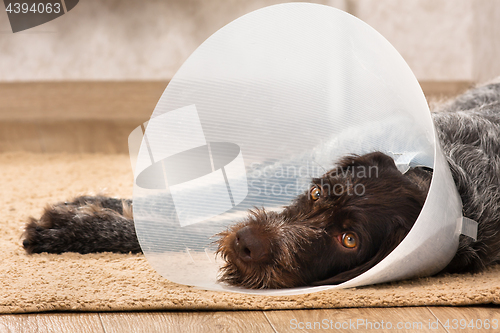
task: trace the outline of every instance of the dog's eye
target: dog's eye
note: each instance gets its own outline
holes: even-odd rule
[[[315,201],[319,199],[321,195],[321,192],[319,188],[317,187],[312,187],[310,191],[310,196],[313,201]]]
[[[357,246],[358,245],[358,241],[356,235],[352,233],[344,233],[342,236],[342,245],[347,248],[353,248]]]

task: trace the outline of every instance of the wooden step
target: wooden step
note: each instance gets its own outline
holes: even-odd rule
[[[168,82],[164,81],[139,81],[135,82],[51,82],[29,83],[0,83],[0,152],[17,151],[24,151],[42,153],[67,152],[92,153],[128,153],[128,135],[133,129],[149,119]],[[423,90],[429,100],[437,100],[455,95],[471,86],[471,82],[420,82]]]

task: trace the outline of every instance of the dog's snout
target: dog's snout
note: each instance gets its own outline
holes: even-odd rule
[[[267,241],[252,228],[250,226],[246,226],[236,232],[235,242],[234,244],[236,252],[241,260],[248,262],[259,262],[266,261],[269,257],[269,246]]]

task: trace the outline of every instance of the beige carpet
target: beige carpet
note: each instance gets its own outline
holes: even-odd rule
[[[25,222],[30,215],[38,216],[46,204],[67,199],[80,194],[103,192],[112,196],[130,197],[132,193],[132,177],[127,155],[40,155],[24,153],[0,153],[0,177],[1,181],[0,206],[0,313],[15,313],[57,310],[90,311],[135,310],[220,310],[287,309],[388,306],[500,304],[500,266],[493,267],[481,274],[444,276],[346,290],[330,291],[298,296],[255,296],[227,293],[209,292],[169,282],[151,269],[142,255],[97,254],[93,255],[66,254],[60,255],[43,254],[27,256],[21,246],[20,237]]]

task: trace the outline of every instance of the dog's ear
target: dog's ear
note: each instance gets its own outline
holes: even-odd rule
[[[389,156],[381,152],[373,152],[361,156],[357,155],[353,155],[345,157],[338,162],[338,167],[342,168],[346,168],[359,166],[363,166],[367,167],[371,166],[375,166],[381,169],[397,169],[394,160]]]
[[[397,167],[393,159],[389,156],[381,152],[374,152],[361,156],[362,161],[370,165],[375,165],[379,167],[380,168],[392,169],[396,169],[397,171]]]
[[[341,159],[336,163],[336,167],[331,170],[327,173],[328,176],[333,178],[339,175],[345,175],[356,170],[361,170],[372,177],[378,178],[380,174],[387,171],[390,172],[399,172],[393,159],[389,156],[381,152],[375,152],[362,155],[350,155]]]
[[[314,282],[311,284],[315,286],[326,285],[334,285],[342,283],[347,281],[367,271],[378,263],[383,259],[397,247],[407,234],[409,230],[400,225],[397,230],[394,230],[388,235],[387,240],[383,241],[381,246],[373,257],[366,262],[350,270],[346,271],[324,280]]]

